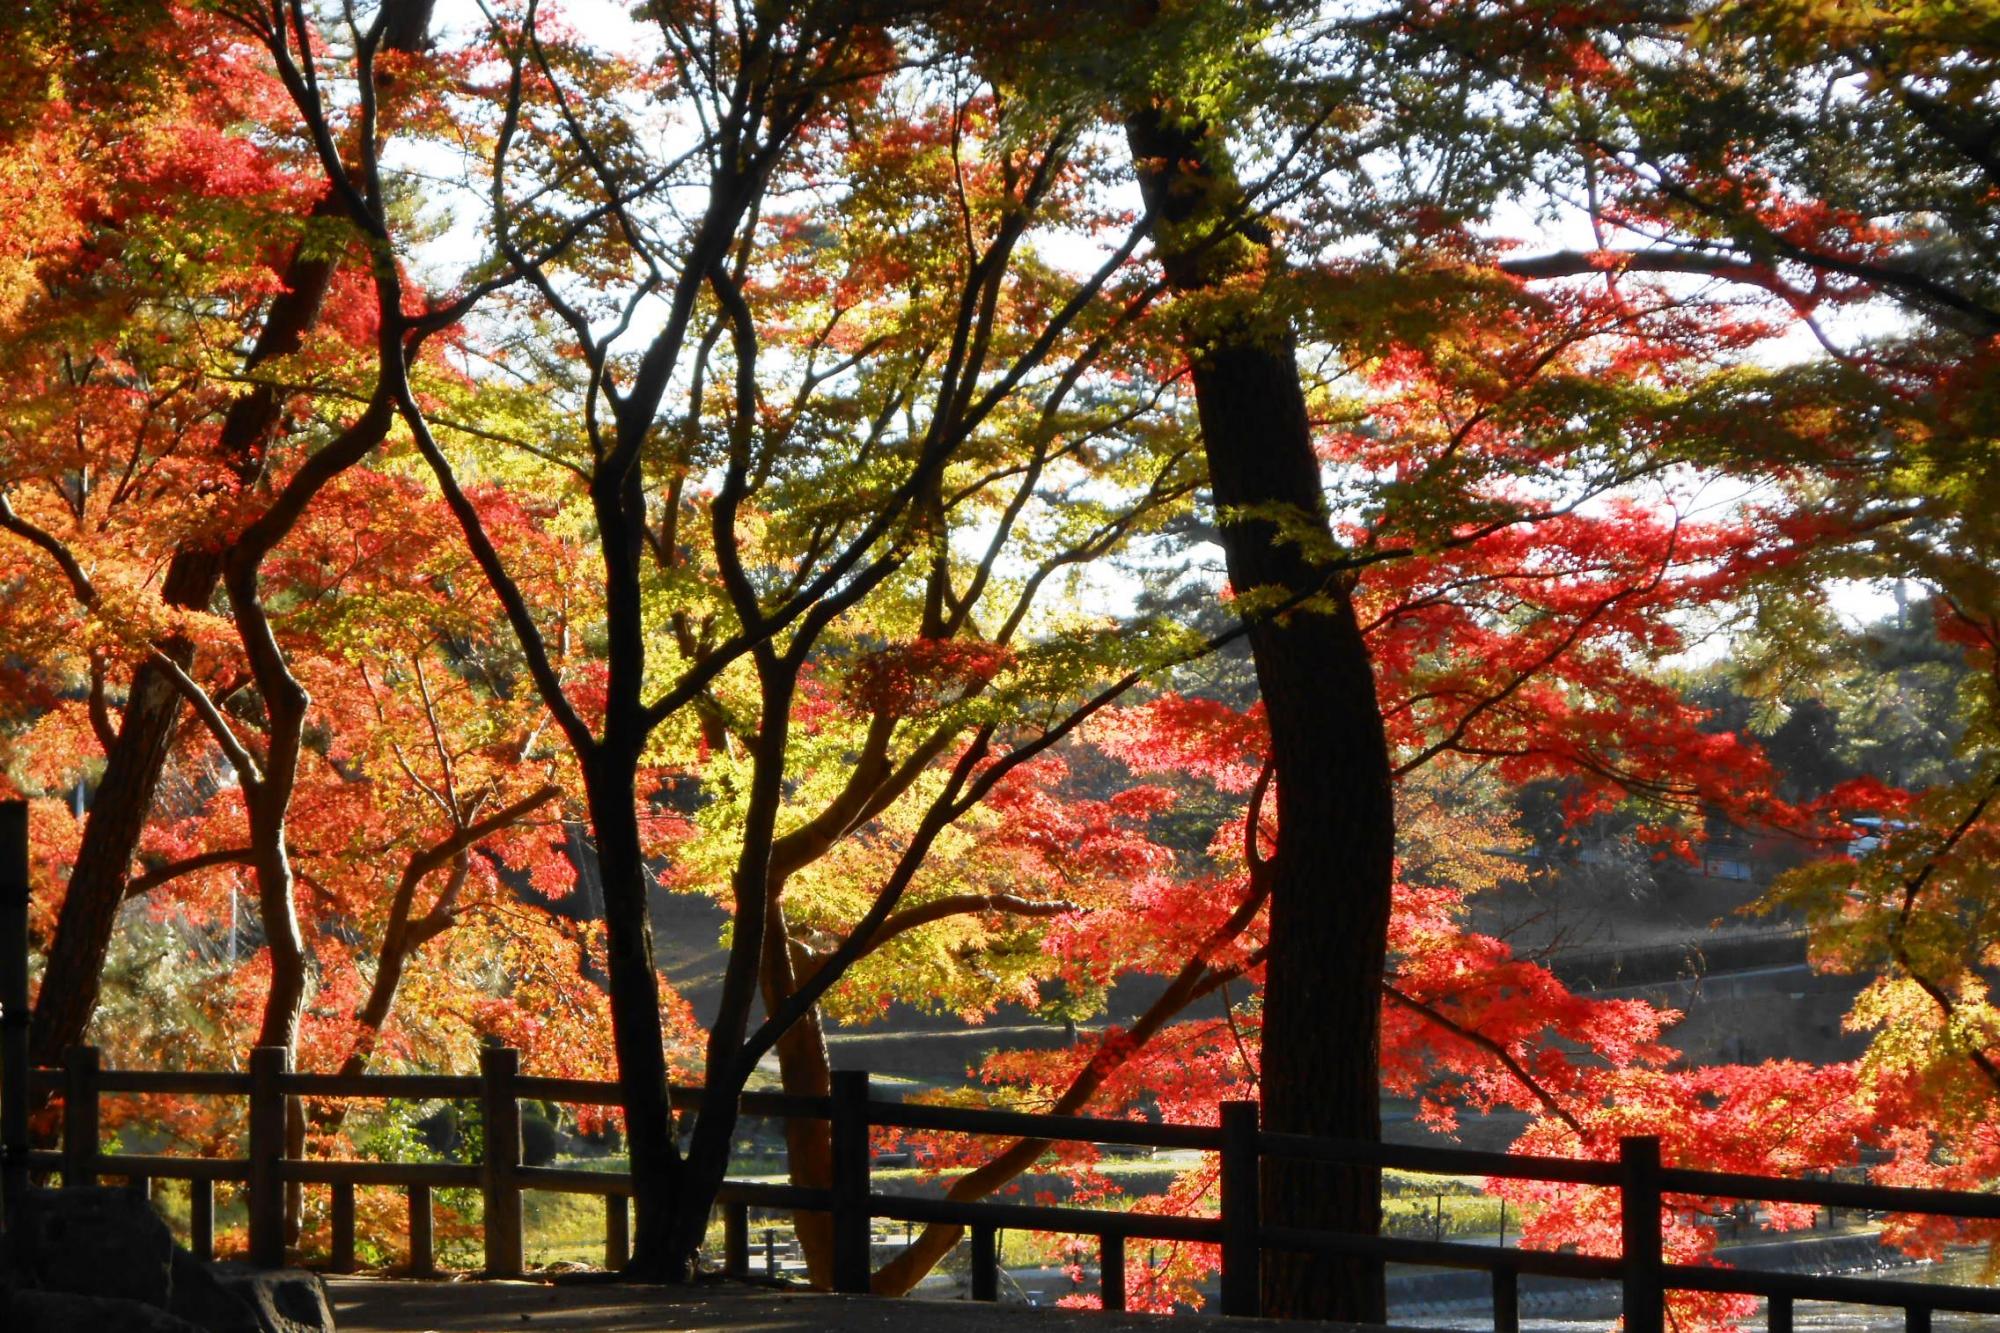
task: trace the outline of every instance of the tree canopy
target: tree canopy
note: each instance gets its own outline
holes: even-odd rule
[[[955,1099],[1201,1120],[1242,1094],[1288,1131],[1376,1137],[1385,1088],[1439,1129],[1501,1106],[1529,1113],[1523,1150],[1601,1156],[1635,1130],[1662,1134],[1669,1158],[1755,1171],[1833,1167],[1886,1148],[1885,1178],[1974,1185],[1999,1170],[2000,1040],[1984,977],[1997,942],[1994,354],[2000,338],[1992,110],[2000,12],[1985,4],[1224,4],[1046,7],[1003,0],[553,6],[110,1],[33,9],[1,78],[0,765],[34,802],[39,1059],[85,1034],[192,1065],[281,1044],[308,1068],[447,1067],[497,1037],[540,1072],[616,1076],[638,1207],[634,1272],[671,1281],[691,1272],[737,1131],[734,1097],[715,1095],[676,1134],[668,1078],[740,1092],[770,1056],[787,1091],[826,1092],[829,1021],[863,1024],[900,1005],[980,1019],[1010,1005],[1086,1024],[1076,1046],[998,1054]],[[1467,898],[1515,891],[1525,786],[1558,792],[1570,827],[1615,812],[1655,857],[1688,858],[1719,823],[1773,832],[1800,850],[1764,905],[1812,924],[1816,963],[1875,977],[1850,1020],[1876,1036],[1859,1065],[1687,1066],[1661,1042],[1675,1014],[1581,996],[1469,920]],[[654,906],[663,891],[707,896],[727,915],[715,994],[699,1013],[661,975]],[[1379,1267],[1271,1264],[1267,1303],[1288,1313],[1381,1317]],[[1281,1222],[1378,1227],[1380,1180],[1344,1169],[1268,1182]],[[1529,1243],[1615,1250],[1618,1219],[1592,1191],[1514,1189]],[[987,1157],[940,1143],[961,1198],[995,1190],[1044,1158],[1032,1140]],[[164,925],[218,985],[113,976]],[[1893,639],[1857,636],[1836,603],[1893,584],[1907,603]],[[1192,1248],[1151,1273],[1142,1302],[1189,1300],[1208,1257]],[[957,1238],[935,1227],[876,1282],[906,1290]],[[790,1129],[793,1179],[828,1183],[825,1127]],[[1136,1020],[1100,1022],[1113,985],[1153,977]],[[120,1009],[132,984],[178,991],[172,1018]],[[1676,1254],[1708,1252],[1708,1212],[1674,1213]],[[800,1217],[813,1278],[830,1273],[824,1223]],[[1168,1206],[1200,1208],[1214,1181],[1190,1171]],[[1728,1299],[1686,1297],[1685,1319],[1727,1319]],[[297,1108],[294,1139],[342,1128]]]

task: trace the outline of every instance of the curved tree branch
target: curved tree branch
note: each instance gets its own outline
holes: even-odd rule
[[[231,847],[205,852],[163,864],[129,880],[124,894],[127,899],[139,898],[162,885],[187,874],[221,865],[234,864],[253,864],[256,849],[249,847]]]
[[[1581,1138],[1584,1133],[1582,1125],[1543,1084],[1538,1081],[1503,1044],[1486,1035],[1459,1023],[1432,1005],[1416,999],[1385,980],[1382,987],[1384,995],[1449,1032],[1455,1037],[1484,1051],[1497,1061],[1553,1115]]]

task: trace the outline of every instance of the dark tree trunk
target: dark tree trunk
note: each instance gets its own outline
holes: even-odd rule
[[[757,996],[771,914],[776,820],[782,804],[791,711],[797,685],[800,659],[763,649],[756,656],[762,696],[759,728],[752,746],[753,767],[744,822],[743,840],[732,882],[735,910],[734,932],[716,1017],[708,1039],[704,1102],[691,1134],[671,1245],[691,1265],[705,1233],[709,1213],[726,1174],[739,1115],[739,1099],[754,1068],[746,1053],[750,1009]]]
[[[620,755],[604,745],[585,767],[587,796],[603,893],[607,935],[608,999],[634,1193],[636,1227],[630,1269],[635,1276],[680,1282],[688,1279],[688,1255],[676,1255],[669,1235],[682,1186],[683,1165],[675,1140],[648,903],[648,889],[635,802],[636,755]]]
[[[128,875],[175,732],[183,699],[165,671],[148,661],[136,670],[119,730],[87,814],[78,854],[58,916],[31,1025],[31,1060],[38,1066],[60,1065],[63,1048],[80,1042],[96,1006],[103,967],[126,890]],[[220,580],[220,553],[205,549],[179,551],[170,561],[163,589],[163,600],[175,607],[205,610]],[[191,659],[191,646],[181,642],[163,647],[184,668]]]
[[[1217,321],[1191,320],[1187,344],[1227,568],[1237,597],[1248,599],[1248,630],[1272,738],[1279,830],[1273,864],[1260,1078],[1263,1124],[1270,1130],[1373,1141],[1380,1137],[1379,1012],[1393,869],[1394,814],[1388,750],[1370,662],[1343,576],[1339,573],[1291,333],[1284,323],[1234,312]],[[1216,234],[1200,222],[1236,211],[1207,134],[1156,111],[1135,116],[1128,127],[1142,187],[1154,218],[1174,225],[1156,234],[1170,282],[1184,292],[1199,292],[1238,267],[1258,237]],[[1379,1171],[1271,1162],[1262,1181],[1266,1224],[1374,1234],[1380,1227]],[[1380,1264],[1271,1252],[1264,1259],[1264,1306],[1269,1315],[1381,1322],[1385,1303]]]
[[[1319,600],[1287,614],[1252,618],[1250,637],[1272,737],[1279,831],[1273,864],[1260,1078],[1263,1123],[1270,1130],[1371,1141],[1379,1140],[1379,1015],[1393,867],[1394,813],[1386,742],[1370,663],[1348,595],[1267,521],[1229,523],[1221,527],[1231,581],[1238,592],[1273,587]],[[1204,350],[1194,373],[1217,506],[1286,505],[1325,520],[1295,360],[1289,345],[1220,343]],[[1373,1234],[1380,1226],[1379,1172],[1267,1162],[1262,1191],[1269,1223]],[[1264,1258],[1264,1304],[1271,1314],[1379,1322],[1385,1317],[1380,1265],[1274,1252]]]

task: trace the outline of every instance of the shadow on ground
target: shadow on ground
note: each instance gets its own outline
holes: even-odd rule
[[[1268,1328],[1289,1333],[1334,1333],[1356,1327],[1344,1324],[1125,1315],[1028,1309],[1023,1307],[790,1293],[726,1284],[670,1289],[609,1285],[557,1285],[523,1282],[419,1282],[378,1279],[329,1279],[328,1284],[340,1333],[508,1333],[513,1330],[561,1330],[565,1333],[663,1333],[667,1330],[730,1333],[873,1333],[890,1330],[920,1330],[924,1333],[1189,1333]]]

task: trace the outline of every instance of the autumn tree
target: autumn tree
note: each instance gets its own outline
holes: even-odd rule
[[[1181,654],[1186,645],[1045,621],[1038,597],[1066,569],[1115,549],[1189,491],[1184,447],[1144,426],[1150,393],[1115,388],[1130,356],[1117,337],[1143,314],[1155,288],[1123,278],[1135,231],[1081,277],[1044,264],[1022,243],[1033,228],[1073,225],[1067,207],[1098,167],[1059,108],[1017,111],[938,52],[895,48],[880,15],[834,7],[720,28],[657,12],[662,111],[696,137],[694,150],[651,165],[628,155],[638,135],[596,88],[634,72],[541,25],[532,8],[498,18],[484,39],[505,72],[499,87],[475,88],[492,152],[469,164],[495,253],[436,309],[562,329],[560,357],[511,339],[467,344],[490,365],[542,390],[522,396],[479,377],[455,395],[397,387],[398,410],[508,616],[528,675],[579,765],[606,899],[614,1023],[640,1209],[635,1272],[684,1274],[724,1167],[735,1111],[729,1093],[858,958],[920,926],[963,916],[1046,916],[1033,902],[987,892],[944,903],[915,881],[934,845],[1013,769],[1046,751],[1138,676],[1117,660]],[[646,904],[649,778],[678,746],[710,751],[711,780],[734,801],[731,960],[703,1071],[711,1089],[685,1166],[673,1143]],[[438,432],[508,441],[536,432],[557,444],[523,451],[560,481],[553,523],[578,524],[603,573],[587,604],[534,600]],[[828,924],[809,916],[795,936],[778,901],[788,879],[853,832],[902,818],[908,836],[881,864],[881,885],[805,975],[792,947]],[[367,115],[370,37],[356,68],[255,19],[354,219],[393,250],[400,240],[331,150],[330,112],[312,90],[337,67],[358,78]],[[862,763],[835,786],[796,788],[793,735],[858,746]],[[808,218],[773,205],[785,192],[824,193],[843,170],[865,186]],[[562,660],[573,623],[603,651],[572,677]],[[1041,535],[1025,575],[1008,564],[1025,513]],[[1080,487],[1064,521],[1050,521],[1050,487]],[[822,802],[797,830],[780,830],[798,795]],[[770,1017],[753,1032],[748,1020],[761,983]],[[960,533],[983,528],[984,552],[968,559]],[[703,201],[692,223],[672,209],[689,191]],[[1111,487],[1102,503],[1079,486],[1093,475]],[[378,355],[394,364],[409,348],[384,338]]]
[[[1993,156],[1983,108],[1993,95],[2000,17],[1989,6],[1891,5],[1703,5],[1672,23],[1625,7],[1528,8],[1508,15],[1471,6],[1408,11],[1414,31],[1459,53],[1495,55],[1549,135],[1548,176],[1585,206],[1596,227],[1597,249],[1521,256],[1515,268],[1526,275],[1675,273],[1738,310],[1753,296],[1803,330],[1785,363],[1753,377],[1769,419],[1817,425],[1739,442],[1716,461],[1780,489],[1820,518],[1817,558],[1755,598],[1747,684],[1775,710],[1823,695],[1844,654],[1819,589],[1825,577],[1913,581],[1931,591],[1939,636],[1961,648],[1971,673],[1959,697],[1959,769],[1921,788],[1854,800],[1846,812],[1876,821],[1850,830],[1849,855],[1788,876],[1771,901],[1809,914],[1822,963],[1879,975],[1851,1020],[1877,1033],[1868,1076],[1897,1135],[1899,1177],[1965,1185],[1992,1174],[1982,1137],[1994,1104],[1991,1021],[1979,969],[1987,953],[1993,805],[2000,776],[1993,746],[1995,632],[1992,357],[2000,331]]]
[[[1584,1126],[1614,1123],[1620,1093],[1585,1078],[1544,1042],[1558,1028],[1624,1067],[1658,1062],[1658,1015],[1573,1004],[1549,976],[1453,925],[1465,876],[1435,869],[1440,827],[1470,841],[1505,837],[1442,817],[1436,793],[1441,770],[1484,767],[1509,784],[1559,776],[1573,785],[1572,817],[1636,799],[1660,847],[1681,846],[1712,808],[1812,832],[1818,815],[1775,797],[1775,774],[1747,736],[1715,732],[1648,663],[1683,646],[1673,618],[1801,556],[1787,523],[1702,522],[1665,504],[1566,505],[1543,493],[1543,504],[1430,549],[1410,540],[1430,530],[1427,510],[1383,498],[1372,528],[1380,554],[1356,590],[1396,780],[1417,790],[1384,948],[1385,1054],[1377,1075],[1405,1091],[1442,1077],[1436,1108],[1441,1121],[1455,1096],[1488,1106],[1496,1096],[1547,1117],[1565,1152],[1607,1152],[1612,1136]],[[995,1068],[1031,1087],[1033,1105],[1063,1112],[1125,1109],[1148,1090],[1174,1086],[1181,1114],[1213,1114],[1213,1098],[1260,1085],[1271,1020],[1257,993],[1271,949],[1269,844],[1282,845],[1283,823],[1269,819],[1267,705],[1247,715],[1212,700],[1165,698],[1117,725],[1114,748],[1143,774],[1199,774],[1248,807],[1219,825],[1212,857],[1229,870],[1220,880],[1192,875],[1166,892],[1149,878],[1134,886],[1130,908],[1082,917],[1066,939],[1083,976],[1101,985],[1118,959],[1171,978],[1165,992],[1133,1024],[1054,1062],[1026,1055]],[[1387,302],[1362,298],[1351,363],[1371,384],[1372,430],[1341,433],[1331,451],[1365,476],[1448,449],[1468,465],[1490,448],[1498,478],[1543,442],[1578,448],[1576,436],[1541,437],[1539,423],[1573,414],[1606,385],[1583,311],[1565,306],[1552,345],[1534,341],[1547,307],[1496,275],[1484,283],[1456,274],[1439,287],[1475,302],[1479,318],[1444,325],[1451,333],[1377,357],[1371,341],[1399,336],[1376,319]],[[978,1198],[1032,1166],[1050,1145],[1028,1140],[974,1166],[950,1187],[955,1198]],[[879,1285],[902,1290],[951,1244],[953,1229],[937,1227],[884,1269]],[[1181,1012],[1239,981],[1249,1010],[1225,1031]],[[1537,370],[1495,398],[1484,368],[1512,357]],[[1664,436],[1641,432],[1623,441],[1637,459],[1672,457]],[[1826,1145],[1853,1145],[1854,1124],[1833,1115]],[[1409,274],[1349,277],[1372,292],[1374,280],[1409,290]],[[1631,309],[1607,306],[1597,332],[1623,327]],[[1661,432],[1696,415],[1686,402],[1654,423]],[[1662,1092],[1656,1113],[1663,1124],[1681,1095]],[[1172,1077],[1167,1069],[1215,1068],[1207,1078]],[[1636,428],[1630,403],[1605,418]],[[1771,1086],[1810,1082],[1810,1071],[1794,1070]],[[1181,1042],[1211,1048],[1199,1061]],[[1232,1050],[1246,1031],[1250,1057]]]
[[[259,906],[261,953],[219,988],[211,1059],[234,1062],[248,1027],[260,1044],[308,1045],[307,1060],[359,1067],[377,1050],[416,952],[456,924],[478,922],[486,949],[556,970],[468,968],[464,975],[570,1006],[586,1029],[595,1010],[586,937],[530,906],[514,911],[502,870],[534,874],[551,897],[561,840],[519,838],[520,825],[560,794],[539,744],[540,710],[507,707],[481,647],[495,607],[452,590],[472,572],[443,562],[413,515],[432,503],[406,481],[359,468],[393,421],[380,386],[347,371],[381,330],[384,286],[340,265],[356,257],[348,225],[312,204],[317,189],[294,155],[238,128],[279,105],[275,83],[228,77],[230,64],[255,61],[237,33],[215,18],[173,11],[104,54],[130,86],[86,85],[107,104],[54,107],[35,129],[72,144],[82,182],[71,204],[76,243],[45,246],[7,329],[12,379],[0,524],[10,535],[7,575],[57,634],[20,639],[8,696],[20,775],[45,792],[84,783],[100,760],[108,792],[80,831],[45,807],[38,825],[63,874],[39,898],[54,920],[41,995],[48,1041],[76,1040],[89,1016],[114,922],[139,897],[187,929],[223,931],[245,877]],[[421,17],[390,10],[376,37],[405,50],[421,43]],[[193,705],[203,727],[175,737],[176,703],[157,708],[156,679]],[[53,34],[46,69],[91,72],[72,47],[78,32]],[[121,112],[142,151],[90,140]],[[562,1069],[587,1069],[597,1046],[577,1034]],[[487,1031],[533,1033],[505,1013],[488,1011]],[[373,140],[348,139],[359,160],[373,158]],[[115,881],[91,870],[116,855]],[[385,886],[381,865],[404,858]],[[419,904],[427,879],[443,890]]]
[[[213,445],[214,477],[176,477],[190,503],[204,483],[254,496],[269,484],[272,451],[284,432],[285,397],[269,379],[235,389],[188,364],[137,365],[137,393],[116,360],[145,345],[132,337],[129,275],[153,283],[155,299],[174,293],[209,302],[231,298],[253,320],[239,369],[247,377],[299,353],[319,318],[341,257],[333,208],[284,166],[226,130],[231,117],[259,117],[271,86],[231,79],[232,39],[216,21],[176,11],[155,17],[80,11],[32,32],[20,82],[33,70],[69,83],[65,100],[41,103],[35,134],[77,156],[62,248],[43,247],[31,281],[60,300],[53,312],[69,345],[45,344],[44,356],[63,358],[71,402],[61,406],[82,426],[89,399],[123,401],[124,422],[92,421],[93,434],[112,426],[120,439],[75,437],[85,451],[101,450],[117,483],[94,496],[89,459],[28,452],[29,435],[16,435],[16,458],[70,469],[79,523],[88,498],[129,509],[163,458],[170,469],[188,426],[220,412]],[[157,594],[166,618],[158,627],[124,626],[138,652],[120,707],[107,703],[105,652],[97,650],[90,669],[93,728],[104,747],[104,765],[66,889],[30,1036],[33,1059],[49,1065],[81,1037],[95,1003],[97,981],[186,699],[173,674],[191,667],[195,641],[171,618],[206,611],[223,579],[228,525],[247,522],[245,515],[224,516],[214,491],[169,527],[149,512],[148,541],[167,540]],[[385,42],[398,51],[416,50],[425,40],[429,3],[391,5]],[[283,254],[246,255],[246,243],[270,232],[271,218],[218,210],[233,200],[276,205]],[[54,362],[34,360],[15,368],[42,381],[14,401],[35,404],[53,391]],[[101,325],[75,342],[80,294],[95,289]],[[46,210],[55,194],[24,175],[16,182]],[[170,247],[191,221],[198,264]],[[186,219],[161,216],[161,193],[194,208]],[[108,364],[90,338],[125,339]],[[17,537],[33,532],[32,520],[16,515],[8,522]],[[184,324],[169,335],[169,363],[189,330]],[[266,908],[283,917],[275,890]]]

